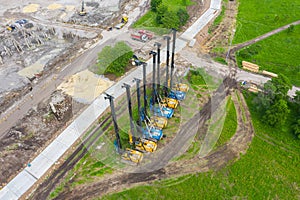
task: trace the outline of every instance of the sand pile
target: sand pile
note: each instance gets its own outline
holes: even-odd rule
[[[85,70],[73,75],[70,78],[57,87],[60,89],[67,94],[70,95],[77,100],[81,102],[90,102],[100,95],[102,93],[113,84],[113,82],[103,78],[93,73],[88,70]]]
[[[55,3],[48,5],[47,9],[52,10],[54,10],[62,8],[62,5],[60,4]]]
[[[32,13],[37,11],[40,6],[39,4],[30,4],[28,5],[23,8],[23,12],[26,13]]]
[[[74,10],[75,8],[75,6],[71,5],[66,5],[65,8],[66,6],[66,11],[68,11],[69,12]]]

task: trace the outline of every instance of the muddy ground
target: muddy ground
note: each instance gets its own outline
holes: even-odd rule
[[[74,103],[71,97],[67,95],[62,95],[59,91],[54,93],[50,99],[40,103],[35,107],[32,108],[25,117],[18,122],[15,126],[10,129],[8,133],[0,142],[0,172],[1,170],[0,179],[0,183],[2,187],[10,179],[21,169],[25,167],[43,148],[45,144],[51,142],[55,135],[59,134],[62,128],[64,128],[73,117],[73,112],[78,112],[78,110],[84,106],[75,102]],[[60,106],[56,106],[57,111],[62,110],[58,115],[54,114],[50,107],[49,103],[53,101],[55,105],[56,99],[63,99],[60,103],[59,101]]]
[[[0,22],[4,26],[1,26],[0,36],[4,38],[1,42],[0,54],[1,58],[0,71],[3,77],[0,81],[1,88],[0,93],[1,100],[0,102],[1,108],[0,112],[2,113],[16,101],[26,94],[31,91],[31,88],[36,86],[50,75],[54,73],[57,73],[75,57],[99,39],[98,33],[100,29],[80,26],[71,26],[68,24],[63,24],[59,21],[50,22],[46,15],[43,20],[37,13],[22,13],[23,5],[18,6],[14,9],[4,10],[5,6],[10,6],[6,4],[0,10],[7,18],[2,18]],[[32,160],[42,148],[52,140],[56,134],[59,134],[69,121],[72,121],[73,114],[76,114],[84,105],[72,100],[71,97],[66,95],[68,100],[72,101],[70,114],[65,116],[61,119],[53,116],[49,108],[49,103],[50,99],[46,100],[30,110],[25,117],[20,120],[16,125],[9,130],[7,135],[1,141],[1,152],[0,156],[1,164],[1,168],[0,183],[1,187],[6,183]],[[9,18],[11,23],[19,18],[27,18],[29,26],[21,26],[12,31],[5,30],[5,24]],[[133,1],[124,8],[123,4],[128,1],[122,1],[120,7],[123,9],[132,10],[137,3]],[[22,77],[19,72],[34,65],[32,74],[30,70],[25,72],[26,76],[33,75],[29,77]],[[51,55],[51,56],[40,63],[41,58]],[[50,11],[41,9],[38,14]],[[41,71],[35,72],[37,64]],[[51,9],[58,6],[51,4]],[[129,71],[136,66],[130,66]],[[56,51],[53,55],[51,54],[52,50]],[[41,6],[46,6],[41,1]],[[35,6],[30,5],[30,10]],[[101,1],[102,4],[107,1]],[[114,17],[109,19],[113,21]],[[84,34],[90,32],[93,34]],[[2,84],[1,80],[6,82]],[[113,6],[109,3],[108,6]],[[88,6],[95,6],[94,4]]]
[[[236,26],[236,20],[237,8],[238,4],[237,1],[228,1],[227,3],[222,1],[222,5],[225,6],[225,14],[222,21],[218,26],[214,27],[212,26],[212,22],[201,31],[196,37],[196,42],[194,50],[199,53],[207,53],[212,56],[218,56],[223,57],[225,58],[231,39],[233,39],[234,34],[234,30]],[[216,47],[225,49],[223,50],[225,51],[211,51]]]

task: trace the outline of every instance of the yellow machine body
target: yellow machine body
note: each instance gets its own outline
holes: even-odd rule
[[[138,141],[136,141],[135,146],[136,149],[140,151],[147,152],[154,152],[157,148],[157,143],[153,141],[145,139],[141,139]]]
[[[163,117],[153,116],[152,116],[150,120],[153,125],[158,128],[162,129],[166,127],[167,125],[167,119]]]
[[[161,103],[162,105],[173,109],[176,109],[178,105],[179,101],[175,99],[171,98],[164,98]]]
[[[142,161],[143,157],[143,153],[142,153],[139,151],[128,148],[126,148],[125,152],[121,155],[122,159],[130,161],[138,164],[139,163]]]
[[[190,87],[186,84],[180,83],[176,83],[174,87],[172,88],[177,91],[188,92],[189,88]]]

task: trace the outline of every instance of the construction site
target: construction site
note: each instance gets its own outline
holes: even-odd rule
[[[254,135],[254,130],[246,102],[241,92],[241,88],[257,93],[262,91],[259,83],[265,82],[278,75],[261,69],[257,65],[243,60],[243,68],[246,72],[237,69],[233,53],[228,50],[228,66],[214,62],[210,56],[217,53],[209,51],[216,45],[215,39],[230,41],[233,32],[222,32],[223,25],[213,30],[214,36],[206,34],[208,27],[221,11],[221,0],[195,1],[187,8],[190,18],[182,30],[170,29],[163,30],[168,34],[160,35],[147,27],[135,29],[131,27],[151,6],[149,0],[130,1],[108,0],[73,1],[63,0],[48,2],[37,0],[29,2],[7,2],[0,0],[1,5],[0,12],[0,90],[0,199],[92,199],[142,184],[149,184],[161,179],[217,170],[246,153]],[[121,41],[130,48],[133,55],[124,67],[124,73],[120,76],[110,73],[99,73],[100,53],[107,47],[112,47]],[[226,106],[229,101],[233,102],[236,112],[237,127],[232,137],[224,144],[217,146],[226,118]],[[236,16],[236,3],[229,1],[231,12],[227,13],[225,24]],[[250,73],[256,73],[265,77],[261,78]],[[114,60],[122,60],[120,56]]]

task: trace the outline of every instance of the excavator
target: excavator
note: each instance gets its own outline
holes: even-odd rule
[[[151,116],[150,119],[145,113],[141,114],[143,115],[142,120],[145,121],[145,120],[152,125],[157,128],[161,130],[162,129],[166,127],[167,126],[167,122],[168,122],[166,118],[164,117],[155,116]]]
[[[130,129],[128,134],[129,136],[129,142],[130,144],[135,146],[135,149],[145,152],[153,152],[156,150],[157,146],[156,142],[148,140],[149,139],[143,138],[137,138],[134,136],[135,126],[133,122],[132,112],[131,97],[130,87],[132,87],[128,84],[124,83],[122,86],[122,88],[126,88],[127,99],[128,105],[129,116],[130,124]]]
[[[114,126],[116,137],[116,145],[117,153],[119,153],[120,154],[122,159],[138,164],[143,160],[143,153],[137,150],[126,148],[124,151],[122,148],[119,132],[119,129],[117,123],[113,99],[114,97],[108,94],[105,95],[107,96],[103,98],[110,100],[111,114]]]
[[[85,16],[87,13],[84,8],[84,1],[82,1],[81,11],[80,9],[79,14],[81,16]]]
[[[124,15],[123,15],[121,19],[121,22],[115,26],[116,29],[120,29],[125,25],[128,23],[128,16]]]
[[[176,109],[179,103],[179,101],[175,98],[167,97],[163,97],[163,98],[160,96],[161,95],[156,93],[157,100],[161,105],[163,107],[167,107],[172,109]]]

